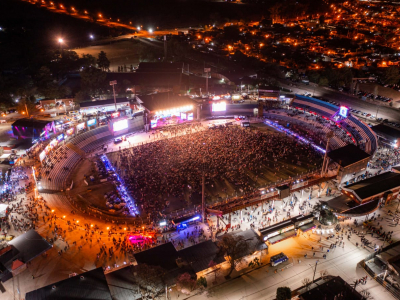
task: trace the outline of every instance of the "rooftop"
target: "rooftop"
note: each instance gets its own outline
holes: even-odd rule
[[[197,103],[189,97],[185,96],[179,96],[175,94],[171,93],[156,93],[158,94],[153,94],[141,96],[136,97],[141,101],[143,106],[150,111],[154,111],[161,110],[176,108],[183,106],[192,105],[194,106]]]
[[[361,199],[368,198],[382,193],[388,191],[392,189],[400,186],[400,174],[393,172],[386,172],[379,175],[374,176],[370,178],[354,183],[347,186],[343,187],[343,189],[348,191],[353,192]]]
[[[46,251],[52,248],[52,245],[48,242],[34,230],[32,229],[17,237],[9,242],[8,244],[14,247],[19,251],[18,258],[25,263],[28,262]]]
[[[52,122],[52,121],[41,120],[37,119],[29,118],[23,118],[15,121],[12,125],[12,126],[31,127],[38,128],[42,129],[43,128],[48,124]]]
[[[80,107],[83,108],[100,106],[105,105],[113,105],[114,103],[114,99],[107,99],[103,100],[89,101],[80,103]],[[129,103],[129,99],[125,98],[116,98],[116,103]]]
[[[207,241],[199,243],[187,248],[178,251],[178,256],[188,263],[193,269],[195,273],[205,270],[209,268],[209,262],[214,261],[217,265],[225,261],[224,257],[222,255],[218,255],[219,249],[215,243],[208,239]]]
[[[352,144],[349,144],[345,146],[332,151],[328,152],[328,157],[339,164],[340,166],[345,167],[346,167],[370,157],[370,155],[356,146]]]
[[[118,270],[109,273],[105,275],[110,291],[113,300],[124,300],[128,299],[133,300],[141,299],[141,294],[138,290],[138,288],[134,274],[134,266],[128,265],[127,266]]]
[[[72,300],[76,299],[83,300],[112,300],[109,288],[102,267],[69,278],[27,293],[25,299],[28,300],[61,300],[65,299]]]
[[[148,249],[148,250],[137,253],[134,255],[136,260],[138,264],[145,264],[153,266],[159,266],[168,271],[177,268],[176,260],[178,257],[178,253],[172,243],[168,242],[169,243],[162,244],[156,247]]]
[[[335,276],[330,280],[318,285],[310,290],[300,295],[299,298],[303,300],[314,300],[316,299],[333,300],[339,299],[344,300],[361,300],[365,298],[355,290],[339,276]]]
[[[396,139],[400,138],[400,130],[383,124],[379,124],[377,125],[372,127],[372,130],[378,135],[382,136],[387,139]]]

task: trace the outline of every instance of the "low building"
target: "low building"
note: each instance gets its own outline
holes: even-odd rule
[[[391,147],[398,148],[400,147],[400,130],[396,128],[391,127],[384,124],[378,124],[380,125],[373,126],[372,129],[376,134],[382,143],[383,143]]]
[[[329,279],[322,283],[312,284],[311,289],[299,295],[297,299],[304,300],[314,300],[318,299],[325,300],[362,300],[366,299],[338,275]]]
[[[52,248],[52,245],[39,235],[35,230],[32,229],[12,240],[8,242],[8,246],[0,250],[0,280],[4,282],[16,275],[22,272],[27,268],[26,264],[38,256]]]
[[[264,241],[268,241],[268,243],[273,244],[280,242],[289,238],[297,236],[299,230],[305,232],[314,228],[315,228],[314,217],[311,213],[310,215],[300,215],[284,221],[275,224],[258,230],[258,234]]]
[[[386,204],[397,198],[400,190],[400,173],[394,172],[387,172],[346,186],[342,188],[342,195],[324,202],[328,207],[334,211],[336,215],[346,217],[352,217],[368,215],[377,209],[380,204]]]
[[[59,299],[78,300],[112,300],[110,290],[102,268],[100,267],[93,270],[78,275],[72,276],[69,278],[43,287],[27,293],[25,297],[26,300],[55,300]]]
[[[80,103],[80,113],[85,114],[93,114],[102,113],[115,112],[115,110],[120,111],[128,111],[128,113],[131,109],[130,100],[126,98],[116,98],[116,100],[114,103],[114,99],[99,100],[91,101],[84,102]]]
[[[348,180],[353,174],[361,171],[366,170],[368,163],[371,159],[371,155],[362,150],[353,144],[349,144],[345,146],[331,151],[327,153],[328,158],[338,164],[337,180],[340,184],[344,180]]]
[[[382,202],[386,204],[396,198],[399,192],[400,188],[400,174],[395,172],[386,172],[372,177],[349,185],[342,188],[342,193],[350,197],[360,204],[368,202],[376,198],[380,198]]]
[[[196,102],[187,96],[182,96],[167,92],[165,93],[159,93],[140,96],[136,96],[136,101],[145,109],[145,124],[147,124],[149,128],[156,128],[165,125],[170,125],[197,119],[200,114],[200,108],[198,107]]]
[[[279,101],[280,99],[280,94],[281,90],[279,87],[269,86],[260,86],[258,89],[258,100],[267,101]]]
[[[21,119],[18,119],[11,125],[14,137],[20,139],[29,139],[36,140],[42,137],[48,138],[52,133],[56,133],[55,125],[53,121],[40,120],[36,119],[25,118]]]

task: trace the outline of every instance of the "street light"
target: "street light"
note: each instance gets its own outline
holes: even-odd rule
[[[153,33],[153,30],[151,28],[147,31],[151,34]]]
[[[94,38],[95,37],[91,34],[90,33],[89,37],[92,41]]]
[[[314,283],[315,276],[316,270],[319,260],[318,259],[315,263],[315,265],[313,277],[312,283]],[[309,265],[312,267],[310,264]]]
[[[59,48],[62,53],[62,45],[64,42],[63,38],[58,38]]]

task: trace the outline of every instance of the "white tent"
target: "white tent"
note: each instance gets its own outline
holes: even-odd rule
[[[8,206],[7,204],[0,204],[0,218],[2,218],[6,216],[6,213]]]

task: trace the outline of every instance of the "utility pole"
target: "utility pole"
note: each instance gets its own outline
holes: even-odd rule
[[[110,81],[109,84],[113,86],[113,93],[115,108],[115,112],[117,112],[116,96],[115,93],[115,86],[117,83],[117,82],[115,79],[114,81]]]
[[[321,176],[322,178],[325,174],[325,169],[327,169],[329,163],[328,162],[329,159],[328,156],[327,157],[330,141],[330,140],[334,135],[332,131],[331,131],[327,133],[327,141],[326,150],[325,154],[321,171]]]

